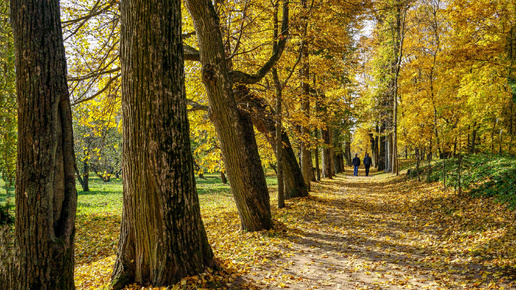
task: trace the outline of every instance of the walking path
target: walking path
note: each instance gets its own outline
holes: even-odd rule
[[[439,184],[418,183],[390,175],[374,173],[366,178],[362,170],[359,177],[340,175],[333,179],[314,184],[314,192],[309,198],[299,199],[287,204],[291,207],[275,213],[280,222],[279,227],[284,227],[284,238],[287,242],[280,243],[277,256],[262,265],[252,267],[237,283],[248,288],[335,289],[456,289],[516,289],[515,243],[516,231],[514,222],[516,215],[490,200],[460,198],[452,192],[444,192]]]

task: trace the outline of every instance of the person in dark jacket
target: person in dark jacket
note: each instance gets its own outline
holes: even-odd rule
[[[366,152],[366,155],[363,160],[363,162],[365,169],[365,175],[368,176],[370,167],[372,163],[371,157],[370,159],[368,152],[367,154]]]
[[[360,159],[358,158],[358,154],[355,154],[355,157],[353,158],[352,163],[354,167],[354,176],[358,176],[358,168],[360,165]]]

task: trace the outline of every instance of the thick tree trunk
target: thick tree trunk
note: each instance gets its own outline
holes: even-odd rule
[[[238,109],[232,90],[234,80],[230,78],[220,28],[218,17],[211,1],[205,0],[187,0],[186,4],[193,20],[199,43],[201,62],[203,66],[202,71],[202,79],[205,86],[210,105],[211,118],[215,126],[220,141],[224,161],[229,177],[232,192],[239,212],[242,228],[246,230],[253,231],[272,228],[272,222],[270,209],[269,194],[257,146],[253,127],[248,113]]]
[[[304,181],[300,166],[298,162],[287,133],[283,131],[282,134],[283,150],[282,154],[283,164],[283,174],[285,185],[285,194],[286,198],[301,197],[308,196],[308,190]],[[243,92],[239,89],[239,96],[241,100],[245,99],[252,108],[251,118],[257,130],[264,135],[274,151],[277,153],[277,144],[275,136],[276,136],[276,127],[274,119],[271,117],[277,113],[266,105],[266,101],[256,96],[249,96],[247,92]]]
[[[12,0],[10,4],[15,43],[18,114],[18,153],[16,181],[16,245],[19,249],[16,259],[19,266],[19,272],[13,289],[74,289],[74,242],[77,195],[75,184],[75,160],[71,111],[66,76],[66,63],[60,19],[59,0],[47,1]]]
[[[121,44],[123,129],[123,177],[124,193],[122,222],[117,256],[112,277],[113,289],[120,289],[131,283],[158,286],[172,285],[184,277],[203,272],[206,268],[216,266],[200,215],[199,201],[196,190],[193,165],[193,158],[191,154],[184,82],[183,52],[181,36],[181,1],[150,0],[146,1],[129,0],[120,2],[122,27]]]

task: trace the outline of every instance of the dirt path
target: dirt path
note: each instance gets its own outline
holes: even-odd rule
[[[341,175],[332,180],[325,180],[314,185],[314,192],[310,198],[297,200],[289,204],[290,208],[276,212],[284,228],[286,242],[279,244],[279,254],[260,266],[254,266],[242,278],[253,287],[275,289],[283,288],[300,289],[465,289],[489,288],[494,289],[516,289],[514,281],[516,272],[513,266],[516,246],[514,239],[516,230],[510,219],[514,220],[514,215],[502,218],[493,215],[493,205],[487,200],[485,206],[474,200],[464,201],[451,192],[444,192],[436,185],[403,181],[390,175],[373,173],[371,177],[365,177],[362,170],[359,177]]]

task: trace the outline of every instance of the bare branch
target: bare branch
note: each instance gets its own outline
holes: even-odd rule
[[[89,97],[82,99],[76,101],[71,104],[73,106],[77,105],[81,103],[89,101],[93,99],[101,94],[109,88],[112,83],[116,80],[120,78],[121,74],[119,73],[114,77],[109,80],[103,88],[96,93]]]

